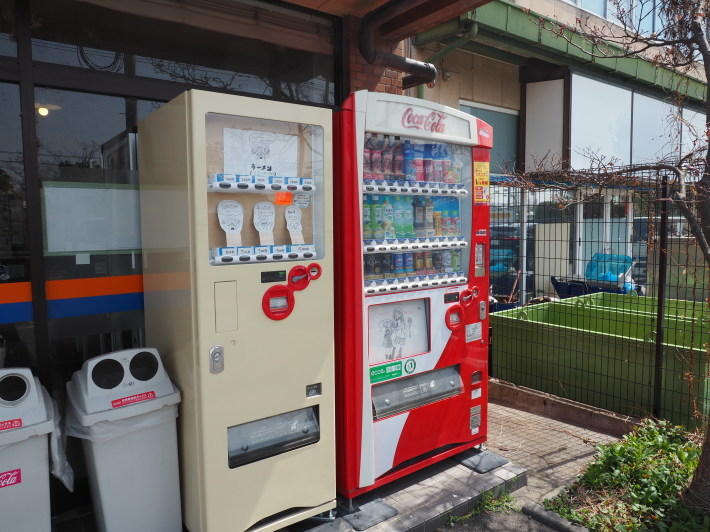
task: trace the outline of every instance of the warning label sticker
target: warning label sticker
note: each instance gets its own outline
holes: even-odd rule
[[[154,399],[157,397],[154,391],[139,394],[118,399],[111,402],[112,408],[117,408],[125,406],[132,404]]]
[[[0,421],[0,431],[8,430],[22,427],[23,425],[22,418],[18,419],[14,419],[10,420]]]

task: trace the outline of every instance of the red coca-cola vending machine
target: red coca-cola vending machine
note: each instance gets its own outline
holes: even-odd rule
[[[489,228],[489,165],[493,136],[490,125],[461,111],[423,100],[394,95],[361,91],[351,95],[336,116],[336,295],[338,430],[338,492],[349,499],[484,442],[487,430],[488,270]]]

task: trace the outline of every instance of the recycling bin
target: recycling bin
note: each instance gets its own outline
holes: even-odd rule
[[[0,369],[0,529],[16,532],[34,532],[51,531],[48,449],[48,435],[54,428],[53,404],[49,394],[27,368]]]
[[[149,531],[162,532],[182,532],[178,465],[176,421],[180,393],[167,376],[157,349],[139,348],[110,353],[88,360],[67,384],[68,400],[66,423],[68,435],[82,439],[97,528],[101,532]]]

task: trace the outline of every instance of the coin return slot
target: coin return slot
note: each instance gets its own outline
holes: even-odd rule
[[[472,372],[471,380],[471,384],[477,384],[481,382],[482,380],[482,373],[481,371],[477,371],[473,373]]]

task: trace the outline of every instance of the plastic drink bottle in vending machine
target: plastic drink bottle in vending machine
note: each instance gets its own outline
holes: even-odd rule
[[[416,196],[414,200],[414,229],[416,238],[423,238],[426,236],[425,223],[425,207],[424,202],[421,197]]]
[[[425,144],[423,147],[423,163],[424,181],[429,182],[434,182],[432,151],[434,146],[433,144]]]
[[[451,211],[452,224],[453,236],[459,237],[462,235],[460,210],[459,209],[460,200],[456,198],[452,198],[451,201],[452,204],[450,209]]]
[[[366,133],[366,135],[363,152],[363,180],[372,180],[371,159],[371,146],[372,142],[370,133]]]
[[[394,210],[391,202],[389,196],[385,196],[382,205],[382,225],[384,237],[386,239],[392,239],[396,238],[395,230],[394,225]]]
[[[404,196],[394,196],[392,202],[393,200],[394,222],[394,232],[397,239],[402,240],[406,238],[406,234],[404,214]]]
[[[395,138],[394,151],[394,178],[401,184],[405,183],[406,181],[404,169],[404,158],[403,147],[399,137],[397,135]]]
[[[444,144],[434,144],[433,147],[432,159],[433,167],[433,181],[438,183],[443,182],[443,156]]]
[[[413,158],[414,177],[416,182],[425,182],[424,159],[424,145],[420,144],[414,144],[414,160]]]
[[[371,210],[371,225],[373,236],[373,238],[379,240],[384,238],[384,233],[382,225],[382,220],[383,214],[379,196],[373,195],[370,202]]]
[[[402,203],[404,222],[404,234],[405,238],[410,239],[416,238],[416,234],[414,228],[414,209],[412,196],[402,196]]]
[[[393,179],[394,157],[394,148],[390,141],[390,137],[385,135],[382,151],[382,167],[383,179],[388,180]]]
[[[414,147],[410,140],[405,140],[403,148],[403,163],[404,179],[410,182],[416,181],[414,169]]]
[[[424,202],[425,206],[425,234],[426,238],[432,238],[436,236],[434,224],[434,210],[433,205],[431,199],[427,197]]]
[[[383,180],[382,157],[382,142],[378,139],[376,134],[372,134],[371,139],[371,175],[373,180]]]
[[[366,194],[363,197],[363,225],[362,229],[363,233],[363,240],[368,240],[373,238],[373,233],[371,223],[371,213],[370,196]]]

